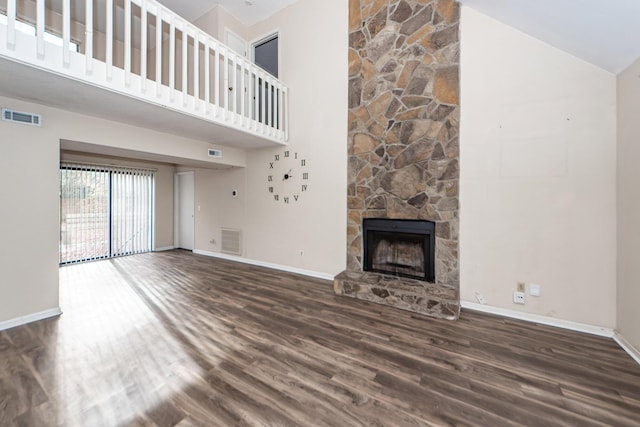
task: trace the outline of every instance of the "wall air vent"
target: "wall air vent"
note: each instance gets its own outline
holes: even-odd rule
[[[214,149],[208,149],[208,156],[216,158],[221,158],[222,156],[222,150]]]
[[[4,108],[2,110],[2,120],[31,125],[41,126],[42,122],[42,119],[40,115],[30,113],[20,112]]]
[[[221,228],[221,252],[236,255],[241,255],[241,231],[236,229]]]

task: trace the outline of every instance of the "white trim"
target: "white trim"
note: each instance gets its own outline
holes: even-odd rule
[[[154,252],[158,252],[174,250],[176,248],[173,246],[165,246],[167,247],[162,247],[156,248],[155,247]]]
[[[180,247],[180,222],[179,224],[180,203],[179,176],[185,176],[189,175],[193,176],[194,203],[193,210],[194,214],[193,215],[194,242],[193,243],[195,247],[195,221],[196,209],[195,205],[196,199],[195,195],[196,187],[196,178],[195,171],[190,170],[188,171],[174,172],[174,244],[173,249]]]
[[[249,45],[248,49],[249,51],[248,58],[251,62],[251,63],[255,64],[255,46],[264,42],[268,41],[272,39],[279,38],[279,34],[280,30],[279,27],[275,29],[249,41]],[[281,54],[280,43],[278,49],[278,72],[280,75]],[[267,74],[271,76],[271,72]]]
[[[486,313],[499,315],[511,318],[547,325],[589,334],[611,338],[615,337],[613,329],[585,324],[566,320],[512,310],[465,301],[461,301],[461,307],[467,309]]]
[[[179,225],[178,221],[179,209],[179,196],[178,192],[179,188],[179,173],[174,173],[174,214],[173,218],[174,224],[174,234],[173,232],[174,240],[174,248],[178,247],[179,243]]]
[[[334,280],[335,276],[330,274],[313,271],[277,264],[249,259],[241,257],[219,253],[200,250],[194,250],[193,253],[206,256],[239,262],[252,265],[274,269],[307,276],[331,281]]]
[[[273,30],[266,32],[259,36],[249,41],[250,51],[250,56],[249,58],[251,62],[255,64],[254,57],[254,49],[255,45],[268,41],[275,38],[279,36],[280,29],[278,27]],[[278,51],[278,60],[280,63],[280,48]]]
[[[26,324],[45,319],[61,315],[62,313],[61,309],[59,307],[39,312],[0,322],[0,331],[12,328]]]
[[[613,338],[620,347],[639,364],[640,364],[640,351],[635,347],[627,340],[616,330]]]

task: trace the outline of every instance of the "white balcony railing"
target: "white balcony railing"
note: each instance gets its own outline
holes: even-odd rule
[[[154,0],[64,0],[45,4],[45,0],[6,0],[5,20],[0,21],[0,56],[77,80],[140,99],[269,140],[282,143],[288,140],[288,114],[287,87],[275,78]],[[35,28],[35,34],[28,34],[15,28],[25,22]],[[61,39],[61,43],[50,43],[52,34]]]

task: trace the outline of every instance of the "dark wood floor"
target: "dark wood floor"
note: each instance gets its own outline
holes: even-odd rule
[[[357,300],[333,296],[331,282],[174,251],[61,267],[61,300],[63,316],[0,332],[0,426],[213,426],[218,425],[393,426],[441,425],[640,426],[640,367],[610,339],[465,311],[458,322],[437,320]]]

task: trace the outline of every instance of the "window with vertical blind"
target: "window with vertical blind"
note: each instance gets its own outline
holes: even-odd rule
[[[139,253],[151,251],[153,247],[153,223],[154,171],[146,169],[126,168],[64,163],[60,168],[60,263],[64,264]]]

